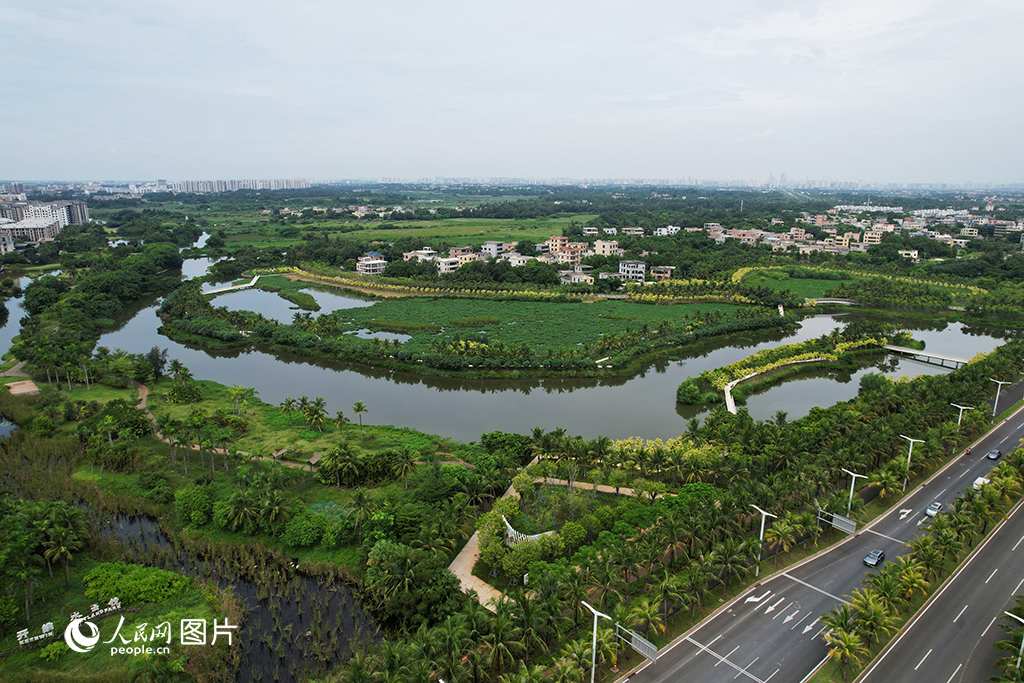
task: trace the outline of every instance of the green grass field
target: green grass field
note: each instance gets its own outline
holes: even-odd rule
[[[764,271],[754,271],[746,275],[742,281],[742,285],[755,286],[763,286],[778,290],[783,290],[787,289],[804,298],[819,298],[824,296],[827,291],[844,284],[851,284],[863,278],[836,280],[797,278],[779,279],[775,277],[766,276]],[[785,275],[777,271],[769,271],[774,275]]]
[[[701,312],[738,310],[739,306],[714,303],[682,304],[667,306],[653,306],[617,300],[603,300],[592,303],[523,302],[465,298],[454,299],[396,298],[377,302],[369,307],[343,310],[337,316],[346,322],[346,330],[373,329],[378,321],[400,321],[405,324],[441,326],[443,331],[413,330],[405,347],[415,351],[425,351],[433,339],[484,333],[493,341],[499,340],[507,345],[526,343],[536,351],[595,343],[602,334],[616,334],[628,328],[639,329],[646,324],[653,328],[663,321],[681,322],[685,316]]]

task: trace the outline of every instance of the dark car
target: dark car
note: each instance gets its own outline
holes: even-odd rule
[[[864,564],[871,567],[877,567],[881,565],[885,558],[885,554],[883,550],[879,549],[873,549],[864,559]]]
[[[1002,455],[1001,450],[997,449],[993,449],[988,452],[986,456],[988,459],[993,460],[999,459]]]

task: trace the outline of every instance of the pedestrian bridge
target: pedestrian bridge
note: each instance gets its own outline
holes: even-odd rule
[[[813,305],[824,304],[831,304],[849,306],[859,305],[857,302],[849,299],[835,298],[818,298],[814,299],[808,299]]]
[[[945,362],[950,362],[955,369],[967,364],[968,360],[963,359],[941,354],[899,346],[886,344],[883,348],[897,354],[913,357],[917,360],[944,367],[948,367]]]

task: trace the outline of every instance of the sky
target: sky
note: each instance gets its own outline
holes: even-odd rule
[[[788,0],[673,1],[537,0],[378,0],[371,2],[304,0],[0,0],[0,178],[11,180],[152,180],[277,178],[342,179],[462,177],[732,179],[815,179],[907,183],[1022,183],[1024,140],[1024,2],[1017,0]]]

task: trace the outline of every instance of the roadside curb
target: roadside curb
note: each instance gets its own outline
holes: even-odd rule
[[[892,508],[877,517],[855,533],[790,566],[781,568],[752,584],[734,598],[716,609],[706,617],[666,645],[659,649],[659,654],[666,652],[685,640],[694,632],[714,619],[741,599],[746,597],[759,587],[776,578],[808,563],[856,538],[879,523],[899,508],[894,504]],[[903,494],[899,500],[912,496],[952,466],[960,462],[966,454],[966,448],[960,453],[911,490]],[[972,449],[993,432],[1003,426],[1013,418],[1024,411],[1024,405],[997,424],[993,425],[967,447]],[[613,683],[622,683],[643,670],[651,664],[650,660],[645,660],[615,679]],[[807,680],[827,662],[828,656],[809,673],[801,683]],[[907,625],[911,624],[921,615],[931,600],[930,598]],[[1008,515],[1024,503],[1024,498]],[[947,582],[961,570],[959,566]],[[938,595],[942,588],[940,587],[933,596]],[[964,562],[974,556],[973,552]]]

